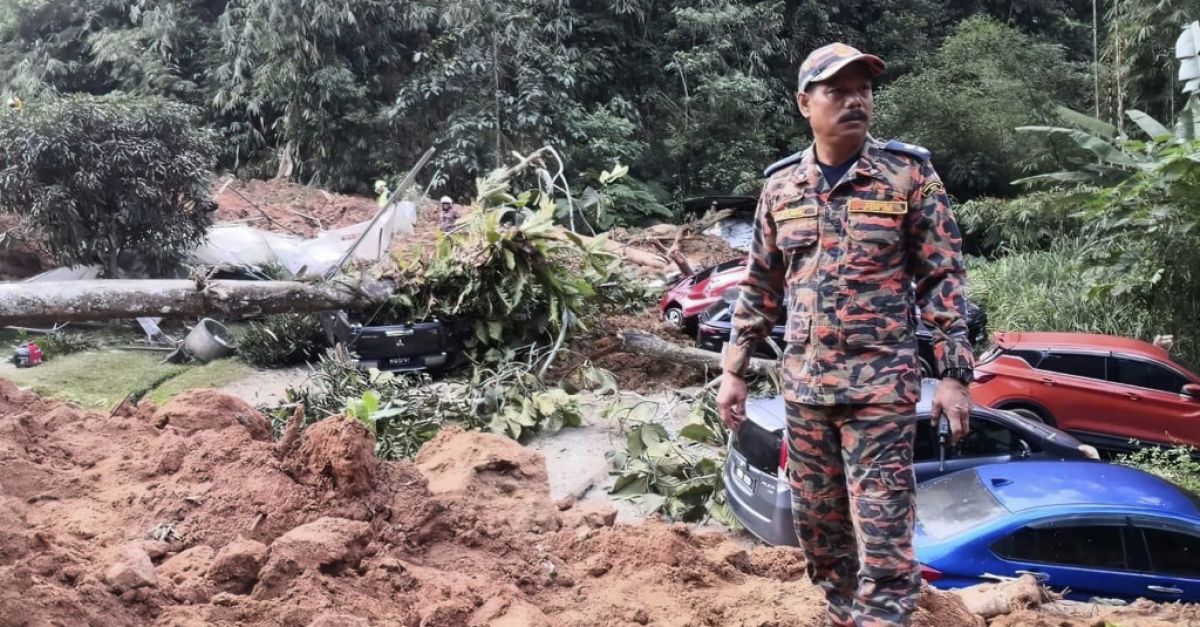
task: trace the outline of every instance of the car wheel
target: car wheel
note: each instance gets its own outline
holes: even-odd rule
[[[664,313],[664,319],[673,326],[678,329],[684,329],[684,316],[681,308],[677,306],[670,306]]]
[[[1039,422],[1053,426],[1054,422],[1052,418],[1044,412],[1038,409],[1026,406],[1011,406],[1013,407],[1004,408],[1024,418]]]

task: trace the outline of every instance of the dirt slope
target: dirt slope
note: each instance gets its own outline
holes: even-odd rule
[[[193,392],[160,409],[145,405],[113,417],[79,411],[19,390],[0,379],[0,625],[394,625],[415,626],[506,625],[821,625],[820,597],[804,577],[800,555],[786,548],[741,549],[722,534],[696,535],[684,527],[652,521],[642,526],[612,526],[614,511],[572,509],[560,512],[551,501],[541,455],[497,436],[448,430],[424,448],[414,462],[380,463],[371,456],[372,438],[361,424],[335,417],[308,429],[285,449],[268,440],[266,418],[236,399],[211,391]],[[917,625],[979,625],[953,595],[926,592]]]
[[[373,198],[334,194],[320,189],[282,180],[236,180],[225,186],[223,179],[214,184],[214,200],[218,206],[216,221],[222,223],[241,221],[260,229],[312,237],[322,230],[328,230],[370,220],[379,207]],[[265,212],[273,221],[264,218]]]

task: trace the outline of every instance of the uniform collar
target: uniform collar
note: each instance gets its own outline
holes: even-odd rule
[[[815,142],[806,149],[791,178],[796,185],[803,187],[809,187],[819,192],[828,191],[833,182],[825,182],[820,172],[815,154]],[[884,176],[877,163],[875,155],[883,144],[868,133],[854,170],[856,177],[882,179]]]

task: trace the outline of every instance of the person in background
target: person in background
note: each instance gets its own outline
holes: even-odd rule
[[[374,186],[374,190],[377,195],[377,201],[380,208],[384,208],[387,204],[389,197],[390,199],[391,192],[384,180],[376,180]]]
[[[447,196],[443,196],[440,201],[440,209],[438,221],[438,229],[442,232],[446,232],[452,229],[460,216],[458,211],[454,206],[451,198]]]

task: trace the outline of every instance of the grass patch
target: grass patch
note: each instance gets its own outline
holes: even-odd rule
[[[160,384],[143,398],[160,405],[177,395],[188,390],[203,388],[218,388],[253,373],[253,369],[238,359],[227,358],[200,365],[192,365],[179,374]]]
[[[1062,240],[1047,250],[1013,254],[968,268],[968,285],[971,297],[987,309],[990,327],[996,330],[1025,331],[1059,331],[1097,333],[1149,339],[1167,329],[1153,329],[1153,319],[1149,312],[1116,300],[1098,302],[1088,296],[1089,285],[1085,281],[1081,261],[1087,250],[1085,242],[1078,240]]]
[[[985,308],[989,317],[989,328],[995,331],[1053,331],[1094,333],[1135,338],[1148,341],[1160,334],[1174,335],[1173,358],[1192,368],[1200,367],[1200,341],[1191,324],[1184,323],[1169,305],[1185,303],[1190,295],[1173,295],[1173,302],[1164,299],[1162,306],[1151,308],[1145,303],[1129,296],[1089,297],[1091,287],[1083,263],[1091,244],[1082,238],[1063,238],[1044,250],[1015,253],[990,261],[971,260],[968,269],[968,290],[971,298]]]
[[[111,409],[129,393],[143,394],[189,369],[189,365],[161,364],[164,353],[132,351],[78,352],[48,361],[34,368],[7,370],[5,376],[19,385],[30,386],[39,394],[73,402],[90,409]]]

